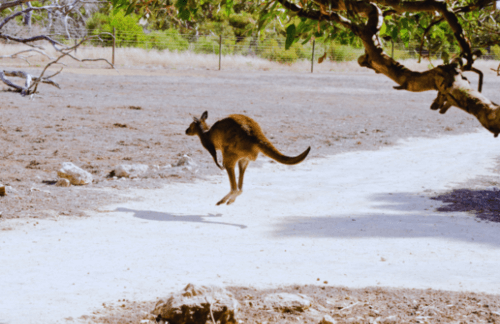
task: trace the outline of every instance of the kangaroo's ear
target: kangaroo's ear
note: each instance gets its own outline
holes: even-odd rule
[[[202,115],[200,119],[203,121],[207,119],[208,117],[208,111],[205,111]]]
[[[199,119],[195,117],[193,117],[194,122],[198,123],[199,121]]]

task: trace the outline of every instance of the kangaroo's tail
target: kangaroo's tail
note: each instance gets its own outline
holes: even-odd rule
[[[260,141],[258,146],[262,153],[271,158],[282,164],[292,165],[297,164],[303,161],[307,156],[310,150],[309,146],[303,153],[299,155],[294,157],[290,157],[286,156],[281,153],[268,141]]]

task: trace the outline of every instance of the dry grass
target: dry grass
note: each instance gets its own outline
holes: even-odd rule
[[[218,55],[210,54],[196,54],[192,52],[179,52],[148,50],[137,48],[117,48],[115,56],[117,68],[147,68],[170,69],[184,69],[188,68],[218,70],[219,59]],[[239,70],[250,71],[254,70],[269,71],[279,71],[308,72],[311,68],[311,62],[306,60],[299,61],[292,64],[283,64],[256,57],[237,55],[222,56],[222,70]],[[344,62],[337,62],[327,61],[320,64],[314,63],[314,72],[367,72],[366,68],[360,67],[356,61]],[[26,66],[30,64],[33,66],[40,66],[50,62],[48,58],[36,53],[25,53],[29,64],[20,58],[11,59],[7,58],[0,59],[2,65]],[[112,59],[112,49],[107,47],[83,47],[78,50],[76,57],[95,59],[99,58]],[[104,62],[91,62],[81,63],[67,58],[62,61],[70,67],[101,68],[108,67]],[[7,44],[0,47],[0,56],[10,55],[28,48],[27,46]],[[423,71],[429,68],[429,61],[424,61],[418,64],[416,60],[404,60],[400,62],[412,70]],[[500,62],[496,61],[478,61],[475,66],[485,72],[494,73],[491,69],[497,69]],[[46,53],[50,56],[55,57],[56,53],[52,48],[47,48]],[[437,60],[432,63],[436,65],[441,62]]]

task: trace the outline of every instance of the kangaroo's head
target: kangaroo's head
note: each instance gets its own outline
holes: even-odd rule
[[[208,112],[206,111],[201,115],[200,119],[193,117],[193,121],[190,125],[186,131],[187,136],[188,135],[195,135],[208,131],[209,129],[205,121],[206,120],[208,116]]]

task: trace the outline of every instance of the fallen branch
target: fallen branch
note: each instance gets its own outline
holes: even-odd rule
[[[0,71],[0,79],[7,85],[13,88],[18,92],[20,92],[22,96],[25,96],[34,93],[29,90],[33,85],[32,81],[37,83],[41,82],[43,83],[52,85],[60,89],[59,84],[52,80],[49,79],[60,73],[63,69],[54,74],[50,76],[40,78],[34,77],[30,74],[22,71]],[[6,77],[17,77],[25,79],[25,83],[24,87],[14,83]]]

